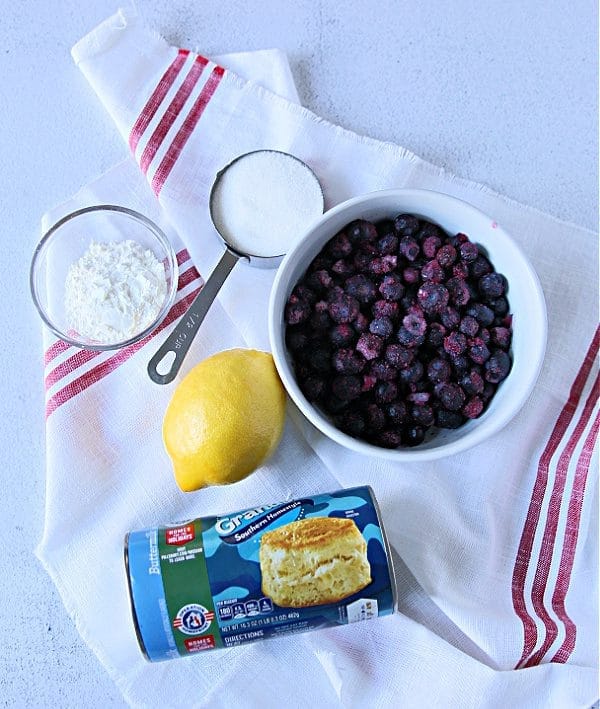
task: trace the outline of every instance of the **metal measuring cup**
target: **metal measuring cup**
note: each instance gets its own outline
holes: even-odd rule
[[[244,252],[230,244],[218,228],[215,217],[215,199],[216,189],[227,170],[239,161],[258,153],[277,153],[297,161],[311,174],[319,187],[321,195],[321,213],[324,208],[324,198],[322,188],[314,172],[300,159],[288,153],[275,150],[256,150],[238,156],[218,172],[211,188],[209,196],[209,211],[212,223],[225,248],[225,252],[203,287],[169,336],[148,363],[147,371],[151,379],[157,384],[168,384],[175,378],[192,343],[214,299],[230,272],[239,260],[244,260],[252,267],[272,269],[278,267],[286,253],[265,256]]]

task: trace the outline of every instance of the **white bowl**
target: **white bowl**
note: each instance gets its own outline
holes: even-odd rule
[[[323,433],[345,447],[363,454],[400,462],[432,460],[457,453],[473,446],[501,430],[521,409],[536,383],[544,358],[547,334],[546,306],[540,282],[531,265],[517,245],[493,219],[469,204],[446,194],[420,189],[398,189],[376,192],[353,198],[331,209],[312,225],[304,237],[286,256],[280,266],[273,285],[269,308],[269,336],[275,364],[289,396],[307,419]],[[512,366],[510,374],[500,385],[485,412],[478,418],[469,421],[457,429],[438,429],[418,446],[393,449],[383,448],[349,436],[337,428],[329,417],[306,399],[296,381],[290,356],[285,343],[284,308],[290,293],[326,242],[351,221],[360,218],[376,222],[402,213],[410,213],[433,222],[452,235],[462,232],[485,249],[496,270],[507,277],[510,311],[513,315]]]

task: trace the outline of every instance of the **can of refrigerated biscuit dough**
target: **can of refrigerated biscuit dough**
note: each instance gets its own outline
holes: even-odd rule
[[[396,607],[396,591],[390,551],[372,489],[365,486],[278,503],[258,506],[238,512],[127,533],[125,540],[125,562],[134,627],[141,650],[150,662],[186,656],[201,651],[229,647],[281,635],[347,624],[392,614]]]

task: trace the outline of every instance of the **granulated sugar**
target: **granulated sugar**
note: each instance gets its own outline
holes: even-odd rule
[[[70,267],[65,284],[65,311],[71,327],[81,335],[104,344],[113,344],[133,337],[151,325],[161,310],[167,291],[167,285],[164,268],[152,252],[133,240],[126,240],[121,242],[98,243],[93,241],[86,252]]]
[[[312,172],[301,162],[292,156],[279,152],[266,150],[248,154],[235,162],[223,173],[216,186],[212,197],[211,212],[216,227],[228,244],[242,253],[260,256],[273,256],[285,254],[302,235],[313,220],[323,213],[323,195],[318,181]]]

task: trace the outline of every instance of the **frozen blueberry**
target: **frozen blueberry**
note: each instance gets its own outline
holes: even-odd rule
[[[464,420],[463,418],[459,413],[442,408],[439,408],[436,413],[436,425],[441,428],[454,429],[458,428],[463,424]]]
[[[329,333],[329,338],[333,345],[337,347],[344,347],[353,343],[356,336],[356,334],[351,325],[345,323],[341,323],[334,326]]]
[[[493,270],[491,265],[488,259],[484,256],[480,254],[475,259],[470,265],[470,273],[473,278],[477,279]]]
[[[478,287],[481,294],[487,299],[494,299],[503,295],[505,291],[505,279],[501,274],[494,272],[482,276],[478,282]]]
[[[443,342],[446,332],[447,332],[445,326],[440,323],[434,322],[430,324],[429,329],[427,335],[427,341],[429,345],[435,349],[443,347]]]
[[[333,262],[333,260],[323,251],[315,257],[309,266],[308,273],[310,273],[321,270],[328,270]]]
[[[378,300],[372,306],[371,310],[372,318],[387,317],[394,321],[398,318],[399,312],[399,307],[397,302],[388,301],[386,300]]]
[[[473,396],[482,393],[484,388],[484,381],[480,373],[475,370],[472,370],[463,376],[460,381],[460,385],[467,394]]]
[[[446,282],[446,286],[450,294],[450,299],[458,306],[464,306],[469,300],[471,296],[468,286],[465,280],[457,277],[453,277]]]
[[[374,283],[363,274],[356,274],[346,280],[344,288],[347,294],[361,303],[365,304],[370,302],[376,298],[376,288]]]
[[[458,312],[455,308],[451,307],[446,307],[441,313],[440,319],[441,319],[443,325],[449,330],[455,329],[459,326],[460,320],[460,316]]]
[[[333,284],[333,279],[327,270],[321,269],[310,274],[307,279],[307,285],[313,290],[318,293],[321,293],[325,290],[329,289]]]
[[[339,398],[333,394],[330,393],[323,396],[320,402],[324,409],[331,414],[335,414],[339,413],[348,407],[349,401]]]
[[[381,408],[376,404],[371,404],[366,407],[365,413],[367,424],[372,431],[379,431],[384,428],[386,421],[385,415]]]
[[[405,421],[407,417],[407,411],[405,403],[401,401],[394,401],[385,408],[385,413],[388,420],[391,424],[399,425]]]
[[[465,313],[475,318],[482,327],[487,327],[493,323],[494,319],[494,313],[488,306],[481,303],[472,304]]]
[[[375,386],[374,393],[376,403],[381,404],[390,403],[396,399],[398,392],[396,384],[390,381],[383,381],[385,382],[380,382]]]
[[[336,294],[328,300],[328,311],[331,318],[338,323],[348,323],[353,321],[359,313],[359,304],[356,299],[346,294],[342,293],[341,295]]]
[[[489,300],[489,304],[496,316],[505,316],[508,312],[508,303],[505,297],[501,296],[501,297]]]
[[[479,324],[475,318],[471,316],[467,315],[461,319],[459,326],[459,330],[463,333],[469,337],[474,337],[477,333],[479,329]]]
[[[396,268],[397,262],[397,255],[387,255],[371,259],[367,266],[368,271],[372,274],[378,276],[391,272]]]
[[[323,331],[327,330],[331,327],[332,323],[331,319],[327,311],[315,310],[310,317],[309,322],[311,328],[316,331]]]
[[[334,395],[343,401],[352,401],[360,396],[362,382],[356,375],[341,375],[333,378],[331,382],[331,390]]]
[[[331,354],[328,347],[318,346],[311,349],[307,357],[307,361],[311,368],[317,373],[326,374],[331,371]]]
[[[455,248],[450,244],[443,244],[437,252],[436,257],[439,264],[444,268],[451,266],[456,260],[457,256],[457,252]]]
[[[492,327],[490,331],[491,339],[492,343],[504,350],[508,350],[511,342],[511,332],[507,327]]]
[[[419,254],[420,248],[418,243],[413,236],[403,236],[400,241],[399,247],[399,251],[401,255],[405,257],[409,261],[415,261]]]
[[[402,320],[402,324],[404,328],[414,335],[420,336],[424,334],[427,328],[427,324],[422,311],[414,307],[412,307]]]
[[[425,237],[422,243],[422,250],[424,255],[429,259],[433,259],[441,245],[441,239],[436,235]]]
[[[480,365],[487,361],[490,356],[490,352],[484,341],[480,338],[476,337],[469,341],[468,354],[472,361]]]
[[[425,340],[425,336],[414,333],[408,330],[405,326],[401,326],[398,331],[396,337],[399,343],[404,346],[410,348],[415,348],[421,345]]]
[[[431,314],[442,313],[448,304],[449,296],[448,290],[441,284],[426,282],[419,289],[417,293],[417,298],[421,306],[426,313]]]
[[[368,266],[372,258],[372,255],[363,251],[358,251],[360,252],[354,254],[353,260],[353,264],[357,271],[362,272],[366,271]]]
[[[309,288],[303,284],[299,284],[294,288],[293,293],[298,298],[307,302],[312,305],[317,299],[317,295]]]
[[[399,370],[399,376],[402,381],[406,383],[415,383],[419,382],[422,378],[424,373],[424,368],[422,363],[418,360],[412,362],[412,364],[407,367],[403,369]]]
[[[467,279],[469,275],[469,270],[468,265],[465,261],[461,260],[453,264],[452,270],[453,276],[464,279]]]
[[[392,233],[388,233],[379,239],[376,244],[378,253],[382,255],[391,254],[396,253],[398,248],[399,241],[397,236]]]
[[[326,390],[325,380],[321,377],[317,375],[311,375],[299,382],[303,393],[309,401],[315,401],[319,399]]]
[[[471,419],[475,419],[482,413],[484,406],[483,402],[478,396],[474,396],[466,402],[462,409],[462,413],[466,418]]]
[[[397,233],[402,236],[415,234],[419,227],[419,222],[417,218],[410,214],[399,214],[394,221],[394,226]]]
[[[369,331],[374,334],[381,336],[383,339],[387,339],[393,334],[394,328],[392,321],[386,317],[376,318],[377,319],[372,320],[369,326]]]
[[[347,411],[341,414],[337,419],[338,427],[344,432],[353,437],[359,437],[365,432],[365,420],[360,412],[352,410],[353,411]]]
[[[396,429],[387,429],[380,432],[376,439],[378,444],[383,447],[390,448],[398,448],[402,443],[402,435],[400,431]]]
[[[427,367],[427,376],[430,381],[435,384],[449,381],[451,374],[451,368],[447,360],[437,357],[430,361]]]
[[[366,363],[363,357],[352,349],[348,348],[342,348],[334,351],[332,358],[332,364],[334,369],[338,372],[344,374],[359,374],[364,368]]]
[[[473,262],[477,258],[479,254],[479,250],[477,244],[470,241],[466,241],[460,245],[459,250],[461,258],[466,262]]]
[[[341,259],[349,255],[353,251],[353,247],[348,237],[344,231],[341,231],[328,242],[327,246],[327,250],[333,259]]]
[[[380,381],[392,381],[396,379],[397,375],[397,369],[387,362],[380,360],[375,360],[371,366],[369,373],[370,374]]]
[[[465,354],[459,354],[450,356],[450,361],[455,371],[460,375],[468,369],[471,363]]]
[[[440,386],[438,394],[438,397],[444,408],[445,408],[451,411],[459,411],[462,407],[465,401],[465,395],[463,390],[458,384],[452,383],[445,383]]]
[[[416,423],[426,428],[431,427],[434,423],[435,419],[434,412],[431,406],[425,405],[418,405],[418,404],[412,407],[411,414],[412,420]],[[421,396],[421,394],[414,394],[413,396]]]
[[[511,367],[511,361],[509,356],[503,350],[495,350],[486,362],[485,365],[485,377],[486,381],[495,384],[505,379],[509,372]]]
[[[308,320],[311,314],[311,308],[308,302],[304,300],[298,299],[294,302],[288,302],[285,307],[285,320],[288,325],[297,325]]]
[[[489,401],[493,396],[496,390],[497,385],[486,381],[483,392],[481,393],[481,397],[484,402]]]
[[[410,266],[412,267],[407,267],[403,269],[402,275],[403,279],[406,284],[414,284],[419,282],[420,278],[420,272],[418,268]]]
[[[345,259],[340,259],[331,266],[331,271],[336,274],[343,277],[348,277],[355,273],[355,267],[352,263]]]
[[[350,241],[354,244],[359,244],[367,241],[371,241],[377,238],[377,230],[374,224],[365,220],[356,220],[346,227],[346,232]]]
[[[486,328],[481,328],[479,331],[478,336],[485,344],[489,343],[491,338],[490,331]]]
[[[359,338],[355,349],[362,354],[366,360],[371,360],[376,359],[380,354],[382,350],[384,342],[382,338],[377,335],[370,333],[364,333]]]
[[[444,349],[449,355],[454,356],[462,354],[467,349],[467,338],[463,333],[456,331],[452,331],[444,340]]]
[[[443,269],[440,265],[437,260],[433,259],[425,264],[421,270],[421,277],[423,281],[430,281],[436,283],[440,283],[444,280],[445,274]]]
[[[407,428],[404,432],[403,441],[408,447],[413,447],[422,443],[425,437],[425,432],[423,427],[419,425],[415,425]]]
[[[389,273],[384,276],[379,286],[379,291],[385,300],[396,301],[403,297],[405,290],[400,277],[395,273]]]
[[[369,322],[368,318],[362,313],[359,313],[352,324],[352,326],[356,333],[362,334],[368,330]]]
[[[391,344],[387,346],[385,353],[385,360],[397,369],[403,369],[409,366],[412,362],[414,358],[414,350],[410,349],[399,344]]]
[[[309,339],[307,332],[303,329],[299,328],[295,328],[286,330],[286,343],[289,349],[293,352],[297,352],[307,346]]]

